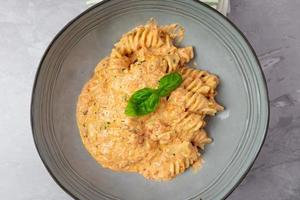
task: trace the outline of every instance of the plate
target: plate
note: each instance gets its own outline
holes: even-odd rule
[[[36,147],[43,162],[49,172],[59,185],[74,198],[82,200],[91,199],[120,199],[137,200],[170,199],[174,200],[193,199],[214,200],[223,199],[228,196],[243,178],[252,165],[259,152],[264,140],[268,126],[269,112],[268,98],[265,80],[256,56],[253,50],[245,38],[232,23],[219,13],[204,4],[197,1],[173,0],[112,0],[101,2],[81,14],[64,27],[53,40],[46,51],[40,63],[33,89],[31,111],[32,131]],[[88,153],[82,144],[76,123],[75,115],[77,99],[84,84],[91,77],[95,65],[104,57],[109,54],[113,45],[120,37],[124,33],[136,26],[147,22],[150,17],[155,18],[159,24],[178,23],[184,26],[186,30],[185,38],[182,45],[194,45],[196,54],[195,61],[200,68],[207,70],[218,75],[221,80],[217,101],[224,105],[226,110],[209,120],[207,129],[214,141],[211,145],[207,146],[204,155],[205,162],[202,169],[198,173],[189,170],[171,181],[161,182],[147,180],[140,175],[133,173],[121,173],[102,168]]]

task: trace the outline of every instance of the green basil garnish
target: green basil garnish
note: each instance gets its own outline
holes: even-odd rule
[[[130,97],[130,101],[131,101],[136,104],[142,103],[143,102],[149,98],[153,93],[156,90],[154,90],[150,88],[143,88],[145,89],[141,89],[137,91]]]
[[[157,108],[161,97],[165,97],[170,95],[172,91],[179,87],[182,82],[182,78],[180,74],[176,72],[173,72],[161,78],[159,82],[159,86],[158,89],[146,88],[141,89],[135,92],[130,98],[128,102],[127,106],[125,110],[125,114],[129,116],[142,116],[150,113],[155,111]]]
[[[166,75],[160,79],[159,84],[158,92],[161,97],[169,96],[171,92],[175,90],[178,86],[179,87],[182,82],[182,77],[179,73],[175,72],[176,73],[173,73]]]

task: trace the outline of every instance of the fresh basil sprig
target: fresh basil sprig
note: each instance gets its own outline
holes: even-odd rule
[[[159,85],[158,89],[146,88],[141,89],[135,92],[130,98],[128,102],[127,106],[125,110],[125,114],[132,117],[145,115],[155,111],[157,108],[161,97],[165,97],[170,95],[172,91],[173,91],[178,87],[179,87],[182,82],[182,77],[178,72],[174,72],[169,74],[162,77],[159,81]]]
[[[182,82],[182,77],[179,73],[175,72],[173,73],[169,73],[171,74],[166,75],[160,79],[159,84],[158,92],[160,97],[164,97],[169,96],[172,91],[173,91],[178,87],[179,87]]]

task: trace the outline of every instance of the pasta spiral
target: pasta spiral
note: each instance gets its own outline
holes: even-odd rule
[[[179,117],[174,123],[175,129],[178,134],[178,137],[183,140],[191,138],[196,131],[205,126],[205,122],[202,117],[194,113],[190,112],[184,112]]]
[[[165,35],[165,38],[161,37],[159,30],[156,24],[151,23],[146,26],[141,26],[136,28],[132,31],[122,36],[121,40],[117,43],[115,45],[115,50],[121,54],[121,55],[125,55],[133,53],[133,52],[138,50],[141,48],[158,48],[164,45],[165,44],[171,45],[173,43],[172,42],[169,35]]]
[[[186,94],[186,107],[189,111],[201,114],[215,115],[215,113],[223,109],[223,107],[219,105],[215,102],[214,97],[216,94],[214,90],[217,86],[219,82],[217,77],[205,71],[198,70],[186,67],[184,67],[179,70],[184,78],[182,85],[182,87],[188,91]]]
[[[173,154],[173,156],[177,159],[171,159],[171,161],[169,167],[169,168],[171,175],[177,175],[182,172],[189,167],[195,162],[199,159],[197,152],[197,149],[189,142],[185,141],[179,145],[177,145],[175,146],[176,150],[171,150]]]
[[[204,147],[206,144],[210,144],[212,141],[212,139],[208,137],[208,136],[205,130],[204,129],[200,129],[195,135],[194,133],[194,137],[192,139],[192,143],[196,146],[202,149],[204,149]]]
[[[169,73],[177,70],[179,65],[180,59],[180,57],[178,55],[174,54],[173,55],[169,55],[165,56],[164,55],[163,62],[165,61],[164,67],[163,71],[167,73]]]
[[[219,79],[214,75],[210,74],[206,71],[194,69],[192,68],[184,67],[179,70],[184,78],[183,86],[188,90],[191,91],[195,92],[196,91],[200,91],[205,94],[209,94],[210,91],[215,90],[217,86],[219,83]]]
[[[191,47],[187,47],[183,48],[179,48],[178,51],[178,52],[180,59],[181,66],[182,65],[186,63],[190,62],[190,60],[194,57],[193,48]]]

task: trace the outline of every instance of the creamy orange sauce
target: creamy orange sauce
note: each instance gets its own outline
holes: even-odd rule
[[[185,65],[193,58],[193,51],[192,47],[179,48],[174,45],[175,41],[183,37],[183,29],[175,24],[164,26],[159,26],[151,20],[147,25],[137,27],[125,34],[115,46],[109,56],[105,58],[97,65],[93,76],[85,85],[79,97],[77,108],[77,120],[83,144],[92,156],[96,160],[104,167],[119,171],[137,172],[150,179],[165,180],[170,179],[183,172],[191,166],[200,166],[202,161],[199,149],[210,143],[211,141],[204,129],[206,124],[204,120],[206,115],[213,115],[224,108],[215,102],[216,88],[219,82],[218,77],[205,71],[190,68]],[[145,87],[156,88],[161,77],[173,71],[178,71],[182,76],[184,80],[180,87],[173,91],[169,97],[162,98],[157,111],[142,117],[128,117],[124,113],[129,98],[136,91]]]

